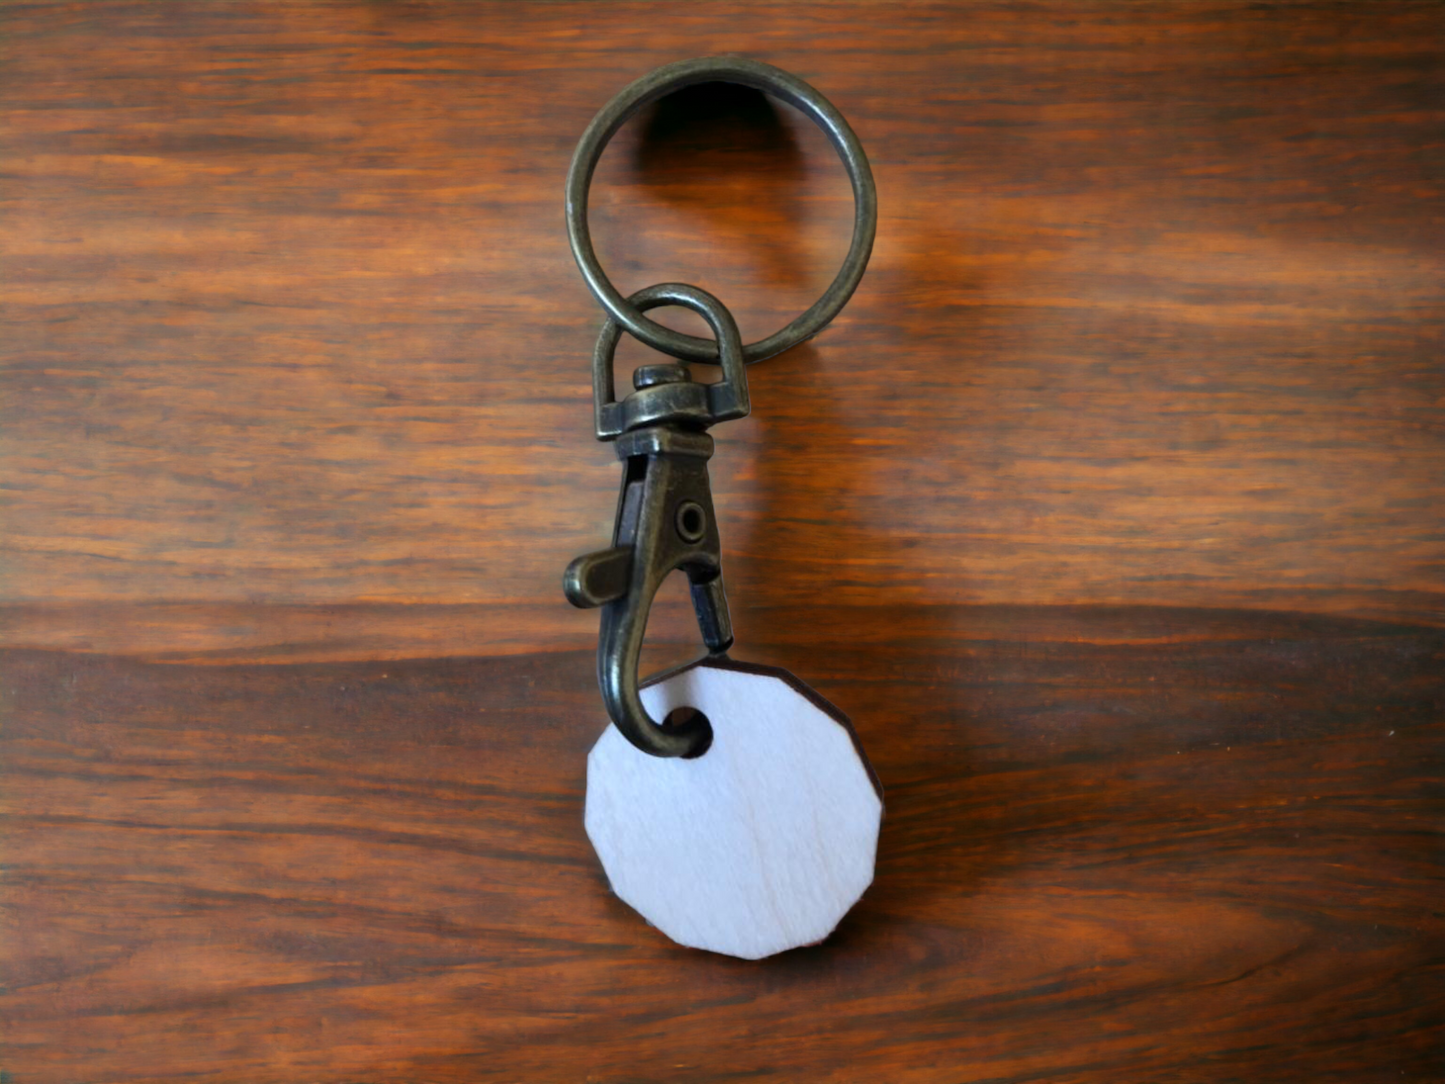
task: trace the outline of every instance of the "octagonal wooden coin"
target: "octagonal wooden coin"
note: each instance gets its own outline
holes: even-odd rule
[[[713,745],[701,756],[691,760],[654,758],[634,747],[611,725],[589,753],[585,827],[616,894],[678,944],[753,960],[825,939],[872,881],[882,810],[882,792],[846,717],[786,671],[708,658],[667,675],[642,690],[643,703],[656,720],[683,705],[704,711],[713,725]]]

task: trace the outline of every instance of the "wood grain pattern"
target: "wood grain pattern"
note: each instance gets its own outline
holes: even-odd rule
[[[690,5],[355,4],[8,4],[0,12],[0,224],[5,490],[0,598],[313,604],[365,601],[531,606],[538,622],[532,646],[581,646],[550,623],[559,568],[606,537],[617,468],[589,435],[585,364],[599,319],[566,250],[559,192],[573,142],[595,109],[631,77],[679,56],[740,50],[808,77],[845,111],[872,155],[882,197],[878,247],[863,288],[832,330],[754,372],[755,419],[720,428],[715,474],[734,591],[757,605],[807,604],[824,590],[854,603],[1079,602],[1260,606],[1442,620],[1445,253],[1445,10],[1438,5],[757,5]],[[847,186],[823,139],[788,111],[728,113],[691,125],[665,113],[625,129],[598,174],[594,218],[604,260],[625,289],[680,276],[722,296],[752,337],[776,327],[821,291],[846,246]]]
[[[5,846],[4,1064],[14,1081],[726,1081],[1350,1081],[1439,1080],[1445,1067],[1445,880],[1440,863],[1445,747],[1445,634],[1413,627],[1220,611],[1043,609],[965,610],[897,610],[893,644],[856,645],[849,613],[806,646],[764,641],[757,651],[801,674],[854,718],[888,794],[876,882],[831,942],[755,965],[676,948],[610,894],[583,833],[581,786],[598,703],[587,654],[378,663],[200,666],[13,650],[3,655]]]
[[[1445,128],[1445,6],[1432,3],[882,4],[146,3],[0,4],[0,1084],[166,1081],[417,1084],[423,1081],[1445,1081]],[[576,135],[613,91],[660,62],[730,50],[774,62],[813,82],[848,115],[872,157],[881,195],[880,237],[868,277],[834,328],[753,371],[754,418],[719,428],[714,477],[741,658],[792,668],[852,716],[889,796],[876,884],[831,942],[757,966],[677,950],[610,895],[581,828],[584,758],[601,725],[591,654],[597,619],[561,602],[560,569],[608,537],[618,468],[591,434],[586,364],[599,322],[563,239],[561,183]],[[751,338],[779,326],[823,289],[847,243],[848,187],[822,138],[788,110],[706,93],[660,105],[619,134],[596,179],[593,222],[603,259],[626,290],[678,277],[722,296]],[[696,642],[680,584],[668,584],[653,622],[649,667],[682,661]]]

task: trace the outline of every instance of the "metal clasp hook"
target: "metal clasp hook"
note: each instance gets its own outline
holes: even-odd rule
[[[609,318],[592,357],[597,439],[614,442],[625,467],[611,548],[576,558],[563,575],[567,599],[578,607],[602,607],[598,654],[598,678],[607,712],[618,729],[638,748],[652,755],[690,757],[704,753],[711,742],[711,724],[699,713],[679,727],[662,727],[649,716],[640,699],[638,668],[651,603],[664,578],[674,570],[686,572],[701,633],[710,654],[724,654],[734,641],[722,577],[720,543],[706,466],[715,444],[705,430],[716,422],[747,416],[750,406],[739,331],[729,311],[708,292],[683,284],[663,284],[640,291],[628,299],[640,312],[665,305],[681,305],[705,317],[716,337],[724,380],[712,385],[695,384],[683,364],[642,365],[634,374],[634,391],[619,403],[614,392],[613,361],[622,326]]]

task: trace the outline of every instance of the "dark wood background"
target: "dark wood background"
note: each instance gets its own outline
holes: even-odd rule
[[[1445,1081],[1445,7],[1439,4],[433,4],[6,3],[0,19],[0,1081],[34,1081],[1203,1081]],[[580,826],[584,755],[603,723],[591,670],[595,618],[561,602],[560,568],[609,533],[618,468],[590,435],[587,360],[600,319],[565,246],[560,189],[573,144],[591,114],[627,81],[666,61],[726,51],[774,62],[815,83],[849,118],[872,157],[882,208],[875,257],[855,300],[818,339],[751,370],[755,417],[719,428],[714,477],[742,658],[789,667],[852,715],[887,792],[876,885],[828,944],[752,965],[676,949],[611,896]],[[658,105],[615,139],[593,188],[600,253],[623,289],[681,278],[722,296],[752,339],[783,323],[822,290],[846,247],[850,193],[829,147],[799,116],[755,96],[703,91]],[[684,591],[670,584],[653,627],[659,663],[693,650]]]

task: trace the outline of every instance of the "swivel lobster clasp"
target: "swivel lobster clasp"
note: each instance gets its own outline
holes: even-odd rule
[[[612,368],[621,327],[610,319],[600,335],[593,361],[597,435],[600,440],[614,441],[624,469],[612,547],[574,559],[564,574],[565,595],[576,607],[602,607],[598,655],[598,680],[609,715],[620,731],[642,751],[658,756],[700,756],[712,738],[710,723],[699,713],[678,727],[662,727],[649,716],[640,699],[638,668],[651,603],[664,578],[677,569],[687,574],[701,634],[710,654],[722,654],[732,645],[733,637],[721,571],[721,548],[706,466],[715,446],[706,428],[719,421],[746,416],[750,408],[738,329],[728,310],[713,296],[690,286],[666,284],[645,289],[628,299],[639,311],[675,303],[705,317],[716,335],[724,379],[713,385],[696,384],[681,364],[646,365],[635,371],[633,393],[620,402],[615,399]]]

